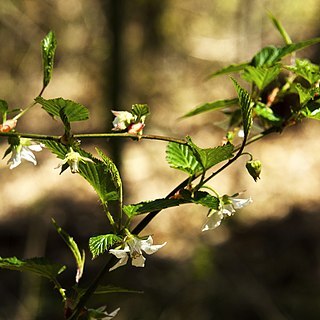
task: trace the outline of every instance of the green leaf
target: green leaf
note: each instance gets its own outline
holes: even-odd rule
[[[236,80],[232,78],[233,81],[239,98],[239,102],[241,109],[243,125],[243,129],[244,131],[245,137],[247,137],[250,131],[252,124],[252,106],[251,99],[249,93],[238,84]]]
[[[100,149],[96,148],[96,150],[107,168],[108,172],[109,170],[110,177],[112,181],[115,188],[115,190],[117,193],[119,195],[117,200],[119,200],[122,204],[123,197],[122,186],[122,182],[120,174],[116,166],[109,157],[106,156]]]
[[[279,61],[284,57],[289,54],[320,42],[320,38],[316,38],[307,40],[295,43],[289,44],[279,48],[272,46],[268,46],[260,50],[253,58],[249,64],[256,67],[267,66],[271,66]]]
[[[100,285],[96,290],[94,293],[95,294],[101,294],[118,293],[131,293],[140,294],[144,292],[142,291],[127,289],[110,285]]]
[[[38,103],[42,105],[43,109],[47,111],[52,117],[56,116],[61,118],[61,109],[63,109],[64,114],[67,118],[69,122],[87,120],[89,117],[89,113],[88,109],[84,106],[78,103],[74,102],[70,100],[66,100],[62,98],[58,98],[52,99],[47,100],[41,97],[38,97],[34,100]]]
[[[295,62],[295,66],[286,66],[285,68],[295,73],[306,80],[311,84],[309,85],[313,85],[316,83],[320,80],[320,73],[319,66],[312,63],[308,60],[306,59],[300,60],[302,59],[296,59]]]
[[[320,120],[320,105],[319,101],[309,101],[305,107],[301,110],[301,113],[303,116],[311,119]]]
[[[47,148],[58,157],[58,158],[63,160],[68,152],[68,150],[66,146],[61,143],[59,143],[55,141],[46,140],[42,140],[41,143],[43,143],[46,147]]]
[[[299,95],[300,103],[302,106],[310,100],[313,99],[314,95],[314,94],[313,90],[305,88],[300,84],[298,83],[294,84],[293,85],[293,86],[296,90]]]
[[[190,146],[173,142],[169,142],[167,146],[166,153],[166,159],[170,166],[170,167],[181,170],[191,175],[195,174],[196,171],[199,171],[199,167],[200,165],[195,156]]]
[[[211,195],[207,192],[202,191],[199,191],[195,192],[192,202],[207,207],[211,209],[217,210],[219,207],[220,200],[216,197]]]
[[[78,283],[80,278],[82,277],[85,260],[85,253],[83,249],[81,253],[80,251],[77,244],[71,236],[59,226],[57,224],[53,218],[52,221],[58,233],[67,245],[71,251],[76,261],[77,266],[76,281]]]
[[[268,14],[270,19],[271,19],[276,28],[279,32],[284,40],[286,44],[291,44],[292,42],[291,38],[290,37],[286,31],[281,23],[269,12]]]
[[[18,271],[28,271],[40,276],[47,278],[52,281],[56,282],[56,277],[66,269],[66,267],[59,264],[54,264],[50,263],[47,259],[43,258],[19,259],[15,257],[5,258],[0,258],[0,268],[13,270]]]
[[[220,146],[213,148],[208,148],[204,149],[200,148],[193,143],[190,137],[187,137],[188,144],[192,149],[196,158],[201,165],[196,168],[197,170],[202,171],[201,169],[205,169],[206,170],[223,161],[230,159],[233,155],[234,146],[230,143],[228,143],[222,146]],[[198,156],[195,155],[197,154]]]
[[[138,121],[141,119],[144,119],[147,115],[151,114],[150,113],[148,105],[144,104],[134,104],[132,107],[132,111],[131,109],[132,114],[136,116]]]
[[[114,245],[122,241],[122,238],[114,234],[108,234],[104,235],[101,235],[89,238],[89,247],[90,251],[92,254],[92,259],[94,259],[101,254],[108,250]]]
[[[276,124],[280,124],[282,121],[282,119],[274,114],[273,110],[265,105],[261,103],[257,103],[254,108],[254,112],[261,118],[268,121],[270,123],[276,125]]]
[[[43,71],[43,88],[45,88],[49,83],[51,79],[53,70],[54,61],[54,57],[57,44],[55,34],[53,31],[50,31],[41,42],[42,55]]]
[[[189,112],[182,116],[183,118],[189,117],[203,113],[209,111],[211,111],[227,107],[234,105],[238,103],[238,98],[234,98],[236,99],[232,99],[220,100],[203,104],[198,106],[193,110]]]
[[[275,65],[271,67],[259,67],[247,66],[244,70],[242,77],[247,81],[251,83],[255,83],[257,87],[261,90],[262,90],[271,82],[277,77],[281,70],[281,69],[280,65]]]
[[[147,213],[149,212],[161,210],[171,207],[180,206],[178,205],[186,203],[191,202],[184,199],[174,199],[172,198],[168,199],[162,198],[164,199],[158,199],[150,201],[146,201],[135,204],[127,205],[123,206],[123,210],[126,215],[130,218],[137,215]]]
[[[208,78],[212,78],[220,75],[227,74],[231,73],[238,72],[244,69],[248,64],[246,61],[245,63],[233,64],[223,68],[211,74],[210,74]]]
[[[6,101],[5,100],[1,100],[0,98],[0,113],[2,117],[3,121],[4,121],[6,114],[8,111],[8,105]]]

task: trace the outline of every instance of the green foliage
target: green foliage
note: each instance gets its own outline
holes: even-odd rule
[[[85,260],[85,253],[83,249],[81,253],[80,251],[77,244],[71,236],[59,226],[57,224],[53,218],[52,221],[58,233],[67,245],[71,251],[75,259],[77,265],[76,282],[79,282],[79,279],[82,277]]]
[[[101,254],[102,254],[116,244],[121,242],[122,238],[121,237],[114,234],[107,234],[105,235],[101,235],[89,238],[89,247],[90,251],[92,254],[92,259],[94,259]]]
[[[319,66],[312,63],[309,60],[305,59],[296,59],[295,61],[295,65],[293,66],[286,66],[285,68],[291,71],[308,81],[311,86],[317,83],[320,79],[320,77]]]
[[[202,172],[221,162],[230,158],[233,156],[233,145],[229,143],[225,145],[212,148],[208,148],[204,149],[197,147],[188,137],[188,145],[179,144],[174,142],[170,142],[167,147],[166,154],[167,154],[166,158],[169,165],[173,168],[181,170],[187,173],[191,176]]]
[[[241,108],[243,127],[244,133],[246,138],[248,136],[251,128],[253,119],[252,118],[252,102],[249,93],[238,84],[236,80],[232,79],[234,83],[239,99],[239,103]]]
[[[57,44],[57,43],[54,31],[50,31],[41,42],[42,55],[43,71],[43,88],[45,88],[49,83],[51,79],[53,70],[54,61],[54,57]]]
[[[292,42],[292,41],[289,35],[284,28],[280,21],[278,21],[270,12],[268,13],[269,17],[273,23],[276,28],[279,32],[284,40],[286,44],[291,44]]]
[[[143,293],[142,291],[127,289],[110,285],[102,285],[98,287],[94,293],[95,294],[99,295],[103,294],[118,293],[133,293],[138,294]]]
[[[57,117],[61,118],[61,110],[63,110],[63,114],[62,121],[65,123],[66,119],[63,118],[63,117],[67,117],[68,122],[87,120],[89,117],[89,113],[88,109],[84,106],[78,103],[68,100],[62,98],[58,98],[52,99],[47,100],[41,97],[38,97],[34,100],[38,103],[42,105],[43,109],[49,113],[53,117]]]
[[[1,100],[0,98],[0,114],[3,120],[4,121],[5,121],[6,115],[6,114],[8,111],[8,105],[6,101],[5,100]]]
[[[244,70],[244,71],[242,75],[243,79],[250,83],[254,83],[260,90],[262,90],[279,75],[281,69],[280,65],[276,64],[276,65],[269,67],[261,67],[247,66]]]
[[[144,214],[149,212],[161,210],[172,207],[178,206],[181,204],[191,202],[182,198],[182,199],[169,198],[169,199],[164,198],[162,199],[158,199],[150,201],[145,201],[135,204],[127,205],[123,206],[123,210],[126,215],[130,218],[131,218],[137,215]]]
[[[131,109],[132,114],[136,116],[138,121],[142,119],[148,115],[150,114],[150,113],[148,105],[144,104],[134,104],[132,107],[132,111]]]
[[[219,207],[220,200],[216,197],[211,195],[207,192],[202,191],[199,191],[195,192],[193,197],[192,200],[193,203],[202,205],[211,209],[217,210]]]
[[[220,75],[232,73],[241,71],[250,63],[246,62],[245,63],[235,64],[230,65],[219,70],[213,73],[208,77],[211,78],[212,78]]]
[[[187,113],[183,116],[184,118],[189,117],[203,113],[209,111],[217,110],[220,109],[234,105],[238,103],[238,99],[236,97],[235,99],[231,99],[221,100],[216,101],[203,104],[202,104],[198,106],[193,110]]]
[[[40,276],[47,278],[51,280],[55,280],[58,275],[64,271],[66,267],[58,264],[54,264],[50,263],[47,259],[43,258],[19,259],[15,257],[8,258],[0,258],[0,268],[13,270],[18,271],[28,271]]]
[[[274,114],[273,110],[262,103],[256,103],[253,110],[255,114],[259,116],[259,118],[265,120],[269,123],[274,125],[278,125],[281,124],[282,120],[282,119]]]

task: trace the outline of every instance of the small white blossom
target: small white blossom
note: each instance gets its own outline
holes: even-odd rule
[[[7,164],[11,166],[8,168],[13,169],[20,165],[23,158],[24,159],[36,165],[37,163],[35,156],[32,151],[34,151],[38,152],[42,150],[43,145],[41,144],[33,144],[30,139],[21,138],[20,140],[20,144],[18,145],[12,145],[12,153],[10,158],[7,163]]]
[[[71,172],[74,173],[78,173],[79,171],[79,162],[94,162],[93,160],[87,157],[82,156],[77,152],[76,152],[71,148],[70,147],[70,152],[66,154],[66,155],[64,159],[60,165],[56,168],[62,167],[64,164],[68,163],[70,167]]]
[[[125,111],[112,111],[112,112],[115,117],[115,118],[113,121],[113,126],[114,126],[113,130],[118,131],[122,131],[127,129],[127,127],[135,121],[135,119],[134,115],[129,112]]]
[[[153,245],[153,240],[151,236],[150,236],[145,240],[140,239],[132,235],[130,235],[126,241],[123,249],[110,249],[109,252],[114,255],[119,259],[118,263],[108,270],[111,271],[117,268],[126,264],[130,255],[132,261],[132,265],[136,267],[144,267],[146,258],[142,255],[142,251],[149,255],[154,253],[164,246],[166,242],[160,245]]]
[[[217,210],[212,210],[209,215],[206,222],[202,228],[202,231],[205,231],[217,228],[219,226],[220,226],[222,220],[226,217],[228,217],[232,215],[236,212],[236,210],[240,209],[248,205],[253,202],[251,198],[245,199],[236,198],[232,197],[224,196],[221,200],[220,208]]]

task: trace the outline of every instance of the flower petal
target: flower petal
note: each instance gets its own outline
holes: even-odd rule
[[[137,255],[139,256],[132,257],[132,265],[136,267],[144,267],[145,265],[145,261],[146,259],[142,256],[144,255]]]
[[[252,203],[254,201],[250,198],[246,199],[232,198],[231,197],[232,204],[235,209],[240,209]]]
[[[120,258],[120,259],[114,266],[109,269],[109,271],[112,271],[126,264],[128,260],[128,256],[126,252],[123,252],[123,250],[114,250],[112,249],[108,251],[113,254],[118,258]],[[120,251],[122,252],[119,252]]]
[[[216,212],[209,216],[207,219],[206,223],[203,225],[202,230],[203,231],[211,230],[216,228],[219,226],[220,226],[222,219],[224,218],[224,214],[220,211],[216,211]]]

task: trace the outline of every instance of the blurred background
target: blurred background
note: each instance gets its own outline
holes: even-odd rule
[[[179,137],[191,135],[196,143],[204,148],[219,145],[224,135],[224,117],[219,113],[208,113],[183,120],[177,118],[201,103],[234,97],[235,93],[228,75],[205,82],[206,76],[223,66],[248,60],[262,47],[269,44],[282,45],[283,41],[268,18],[268,9],[280,20],[295,42],[320,36],[319,14],[320,4],[318,0],[246,0],[186,0],[182,1],[154,0],[41,0],[3,0],[0,4],[0,98],[6,100],[11,108],[25,107],[38,95],[42,84],[40,42],[49,30],[54,30],[58,41],[53,78],[44,94],[46,99],[61,97],[78,102],[90,108],[90,120],[74,125],[74,133],[110,132],[112,125],[111,109],[129,111],[133,103],[147,103],[152,111],[144,132]],[[120,306],[119,320],[175,320],[186,319],[209,320],[258,319],[265,320],[320,319],[320,223],[319,206],[320,174],[318,167],[320,156],[317,147],[320,124],[311,120],[254,144],[247,149],[264,164],[261,179],[256,183],[244,171],[245,159],[241,160],[210,183],[219,193],[228,194],[244,191],[243,197],[252,197],[254,202],[214,231],[200,233],[207,212],[202,207],[184,206],[163,211],[142,234],[154,234],[155,243],[169,242],[158,254],[148,257],[145,269],[123,267],[109,274],[105,283],[145,292],[141,294],[118,294],[93,297],[92,306],[106,305],[109,312]],[[60,176],[57,167],[60,161],[47,151],[37,154],[38,166],[26,163],[10,171],[4,158],[0,165],[2,185],[0,196],[0,257],[25,257],[44,256],[68,266],[61,278],[66,287],[74,282],[75,267],[70,253],[51,225],[52,216],[87,252],[87,263],[82,284],[88,283],[103,264],[103,256],[93,261],[87,246],[90,236],[109,233],[106,219],[91,188],[82,178],[67,171]],[[162,197],[185,178],[184,174],[169,168],[165,160],[165,142],[136,141],[113,140],[82,141],[83,147],[94,152],[93,145],[98,145],[118,164],[125,187],[125,203],[131,203]],[[0,320],[63,319],[61,303],[51,284],[31,275],[1,269],[0,274]],[[18,122],[18,131],[47,134],[63,134],[61,126],[36,106]],[[319,63],[320,45],[302,51],[297,54]],[[7,140],[0,138],[0,153],[5,154]]]

